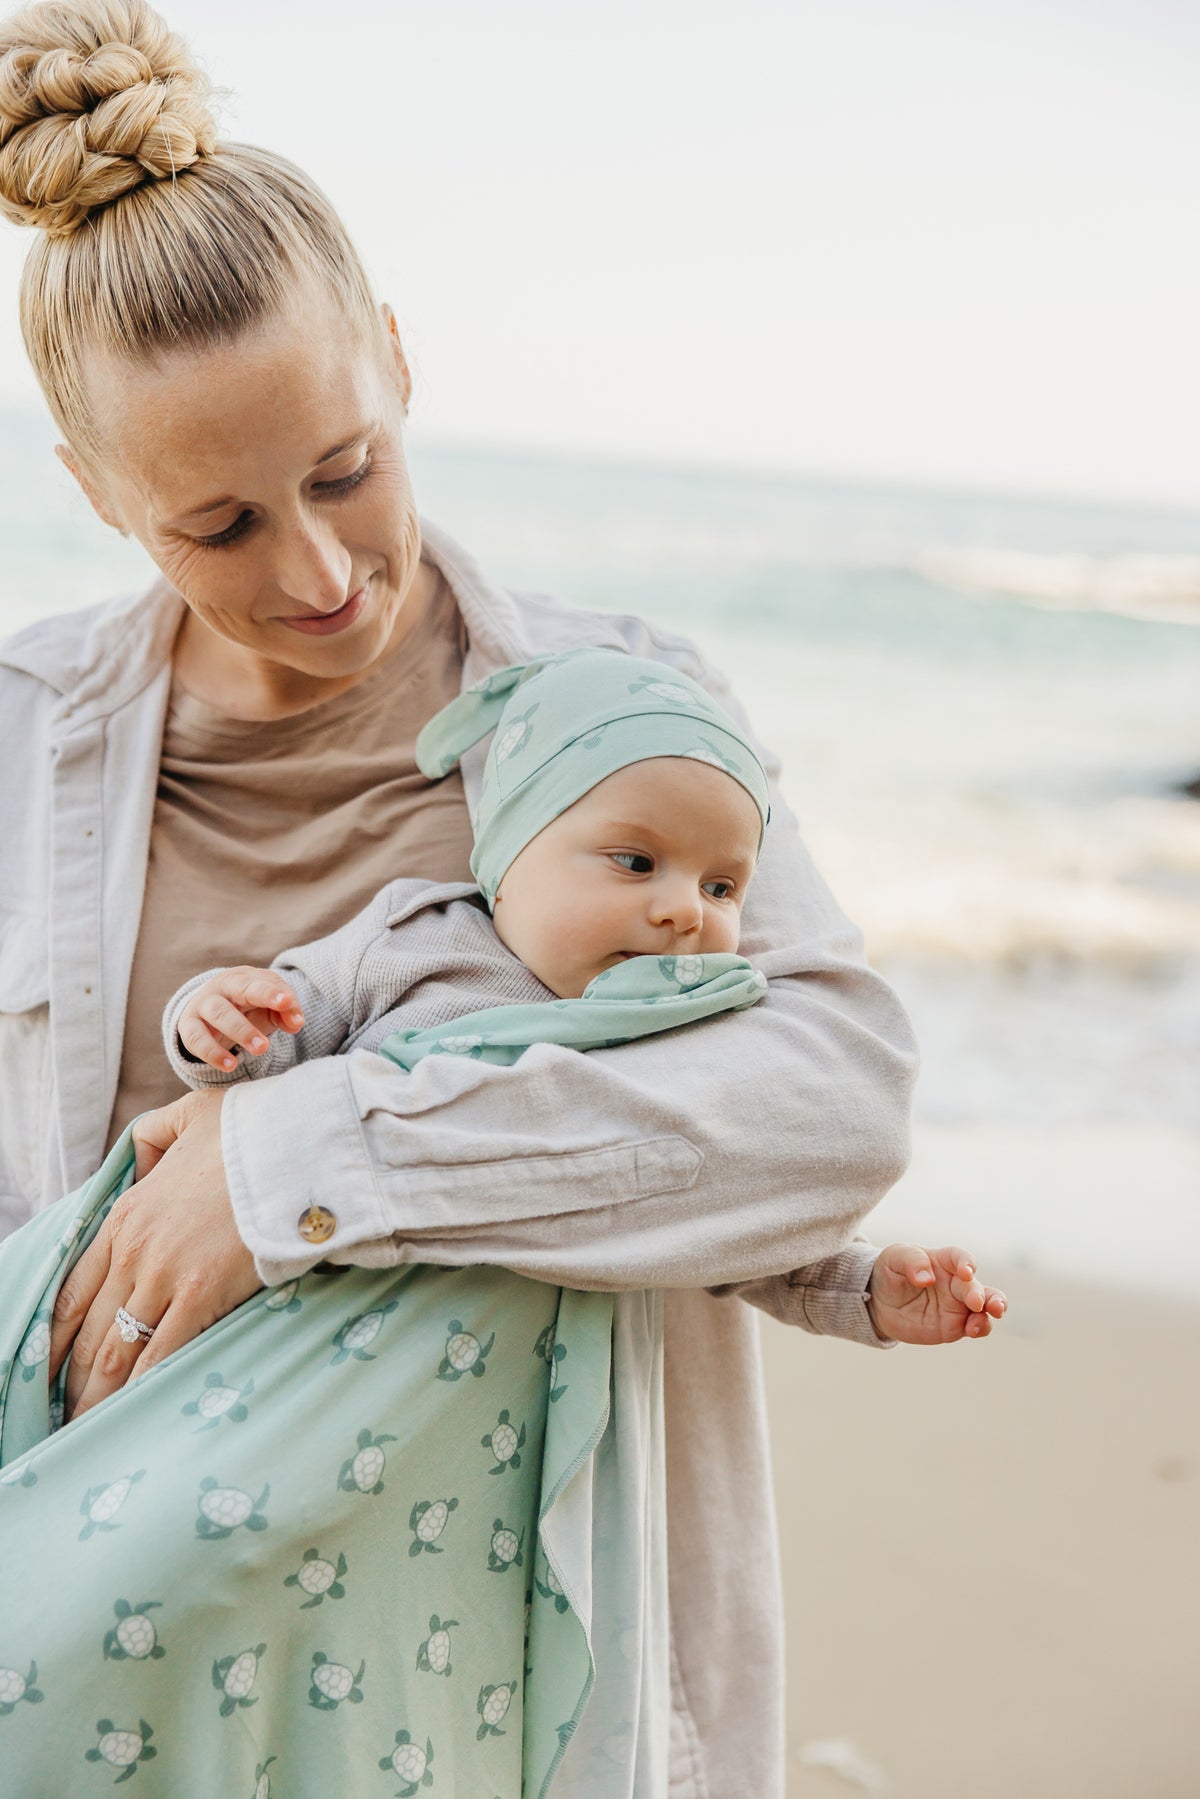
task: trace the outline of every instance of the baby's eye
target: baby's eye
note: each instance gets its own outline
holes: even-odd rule
[[[734,892],[734,882],[717,880],[703,884],[703,890],[713,898],[719,900],[726,900],[732,897]]]
[[[635,874],[647,874],[653,872],[654,863],[652,858],[645,854],[634,852],[613,852],[612,859]]]

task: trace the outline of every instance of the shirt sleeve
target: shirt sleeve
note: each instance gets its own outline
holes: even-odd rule
[[[224,1103],[223,1147],[238,1228],[270,1285],[324,1261],[361,1264],[499,1265],[558,1285],[607,1290],[761,1282],[839,1255],[907,1162],[915,1052],[908,1020],[890,988],[864,961],[861,942],[814,867],[775,785],[777,766],[764,756],[772,781],[772,819],[744,917],[741,948],[769,978],[768,996],[758,1006],[679,1031],[585,1054],[551,1045],[534,1046],[511,1068],[451,1057],[428,1057],[407,1075],[367,1050],[308,1062],[275,1079],[238,1086]],[[299,1234],[299,1219],[313,1204],[328,1209],[333,1229],[317,1250]],[[709,689],[733,709],[718,680],[708,677]]]

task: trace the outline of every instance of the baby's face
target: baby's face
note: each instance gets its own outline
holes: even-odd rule
[[[577,997],[601,971],[633,956],[736,952],[744,897],[755,866],[761,827],[759,812],[748,792],[726,772],[693,759],[669,757],[640,762],[607,777],[537,835],[516,858],[501,881],[494,908],[495,927],[503,942],[559,997]]]

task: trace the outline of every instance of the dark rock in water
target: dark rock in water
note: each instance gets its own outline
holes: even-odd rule
[[[1179,791],[1183,794],[1194,799],[1200,800],[1200,775],[1197,776],[1180,784]]]

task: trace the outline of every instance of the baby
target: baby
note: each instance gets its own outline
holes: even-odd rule
[[[445,775],[471,746],[492,732],[470,863],[477,885],[395,881],[337,933],[279,956],[270,970],[238,966],[199,975],[171,1000],[163,1020],[166,1046],[176,1072],[192,1088],[273,1075],[300,1061],[358,1048],[375,1050],[410,1068],[423,1053],[453,1053],[509,1062],[535,1041],[587,1048],[607,1046],[759,1002],[767,983],[737,951],[742,910],[769,819],[768,780],[752,744],[709,695],[687,677],[612,650],[581,650],[496,674],[443,709],[422,732],[417,748],[420,767],[430,777]],[[893,1245],[878,1257],[866,1298],[879,1335],[923,1344],[986,1335],[1005,1309],[1004,1295],[980,1285],[966,1252]],[[754,1301],[771,1311],[770,1283],[755,1282]]]

